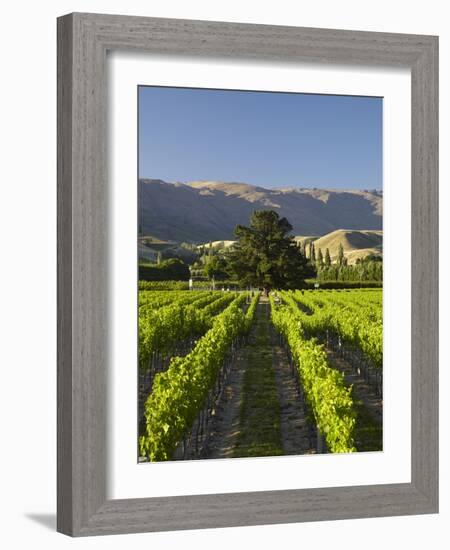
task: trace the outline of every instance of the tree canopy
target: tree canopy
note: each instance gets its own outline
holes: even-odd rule
[[[227,271],[228,265],[226,261],[223,257],[217,255],[211,257],[207,262],[204,271],[205,275],[211,280],[212,278],[219,279],[226,279],[230,276]]]
[[[231,256],[231,268],[236,276],[243,285],[250,285],[262,288],[267,292],[273,289],[299,288],[305,278],[313,275],[314,271],[290,234],[293,228],[286,218],[280,218],[276,212],[271,210],[254,211],[251,217],[249,227],[239,225],[234,229],[237,240]]]
[[[181,260],[175,258],[173,259],[163,260],[158,264],[153,264],[139,263],[139,280],[150,281],[177,280],[189,281],[190,274],[189,267]]]

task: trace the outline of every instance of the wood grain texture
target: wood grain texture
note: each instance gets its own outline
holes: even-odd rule
[[[57,298],[57,360],[58,364],[57,377],[57,391],[58,395],[57,410],[58,443],[57,448],[57,529],[64,532],[71,532],[73,491],[72,476],[72,449],[71,438],[72,416],[72,385],[70,381],[72,370],[72,295],[71,291],[72,269],[71,255],[72,251],[72,235],[71,228],[72,210],[71,179],[72,161],[72,120],[71,116],[72,64],[72,25],[71,16],[58,20],[58,47],[57,70],[58,94],[57,116],[58,120],[57,167],[58,184],[57,189],[58,218],[57,223],[57,277],[58,281]]]
[[[58,531],[74,536],[282,523],[438,512],[438,505],[438,208],[438,42],[437,37],[335,30],[88,14],[69,14],[58,21]],[[124,49],[180,56],[222,57],[283,62],[316,62],[410,67],[412,76],[412,418],[412,482],[401,484],[139,499],[107,501],[106,496],[106,390],[108,366],[108,216],[109,195],[106,168],[106,51]]]
[[[436,39],[422,53],[412,67],[412,207],[412,295],[411,328],[412,350],[412,479],[416,488],[431,499],[437,510],[438,506],[438,302],[438,255],[439,251],[438,234],[438,44]]]

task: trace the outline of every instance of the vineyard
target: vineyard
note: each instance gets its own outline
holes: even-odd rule
[[[161,284],[140,283],[139,295],[139,461],[158,461],[186,459],[373,451],[382,450],[383,341],[382,336],[382,291],[378,289],[328,290],[296,290],[271,292],[268,297],[258,292],[167,289]]]

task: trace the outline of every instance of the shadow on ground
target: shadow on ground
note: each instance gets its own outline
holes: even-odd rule
[[[56,514],[48,514],[30,513],[25,515],[25,517],[32,521],[39,524],[52,531],[56,531]]]

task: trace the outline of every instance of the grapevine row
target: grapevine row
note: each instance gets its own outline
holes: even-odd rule
[[[383,360],[383,328],[381,310],[380,305],[380,314],[374,318],[372,306],[365,307],[362,305],[357,309],[346,308],[329,300],[321,298],[316,298],[311,294],[298,292],[281,292],[280,295],[283,301],[295,308],[295,304],[301,304],[312,311],[312,315],[308,315],[299,310],[299,316],[306,331],[312,335],[326,335],[329,330],[337,333],[344,343],[359,349],[374,367],[381,369]]]
[[[365,316],[368,320],[375,321],[382,321],[382,313],[381,292],[377,293],[377,296],[370,296],[366,293],[360,293],[356,292],[351,294],[340,291],[314,291],[306,292],[296,291],[295,295],[304,301],[306,300],[311,304],[315,304],[320,307],[331,305],[335,307],[340,307]]]
[[[272,321],[275,327],[284,338],[288,345],[302,386],[306,403],[313,414],[317,428],[325,439],[328,448],[332,453],[355,452],[355,448],[353,435],[356,417],[350,388],[345,387],[343,374],[329,367],[323,347],[314,339],[306,340],[299,316],[296,311],[286,305],[276,305],[272,296],[270,296]]]
[[[258,298],[256,295],[245,315],[240,307],[245,299],[245,295],[241,294],[220,314],[214,318],[211,328],[198,342],[194,349],[187,356],[173,358],[166,372],[156,375],[152,392],[145,403],[146,434],[140,437],[140,454],[151,461],[169,460],[185,434],[189,432],[213,389],[223,364],[233,342],[248,331],[252,321]]]
[[[196,303],[200,300],[202,301],[206,300],[210,301],[224,294],[219,292],[191,291],[176,291],[170,292],[166,291],[162,292],[156,291],[157,292],[141,291],[139,293],[139,310],[140,314],[151,309],[157,309],[171,304],[186,305]]]
[[[161,308],[140,311],[139,316],[139,364],[141,369],[146,369],[153,352],[168,352],[177,343],[193,336],[202,334],[210,328],[213,316],[231,302],[237,295],[233,293],[228,293],[220,296],[206,296],[195,304],[181,305],[177,302]]]

